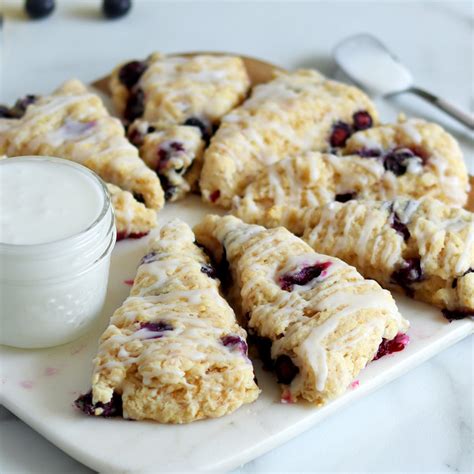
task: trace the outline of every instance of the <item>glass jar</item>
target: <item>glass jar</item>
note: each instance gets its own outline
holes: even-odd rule
[[[113,208],[105,185],[93,172],[83,166],[70,161],[48,157],[19,157],[0,160],[0,167],[8,166],[14,162],[26,170],[28,176],[34,174],[35,166],[56,166],[58,171],[51,174],[53,182],[57,174],[64,184],[70,180],[87,178],[83,189],[84,205],[90,205],[91,200],[85,199],[88,192],[100,193],[97,202],[97,218],[84,228],[72,235],[52,241],[21,244],[0,242],[0,343],[25,348],[39,348],[62,344],[78,338],[88,330],[102,309],[106,295],[111,254],[116,238]],[[69,221],[69,229],[76,216],[66,214],[63,222]],[[0,204],[3,212],[8,204],[8,196]],[[16,172],[1,175],[3,180],[7,176],[17,176]],[[57,226],[61,227],[61,219],[57,219]],[[75,205],[81,204],[76,195]],[[6,182],[0,182],[0,186],[8,186]],[[66,194],[64,208],[68,204]],[[49,192],[46,185],[45,196]]]

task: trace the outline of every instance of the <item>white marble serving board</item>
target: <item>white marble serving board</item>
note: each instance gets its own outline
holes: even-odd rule
[[[347,404],[385,384],[468,335],[474,332],[474,322],[469,320],[448,323],[436,308],[401,297],[396,297],[400,310],[412,325],[409,331],[411,342],[403,352],[387,356],[371,364],[361,373],[357,383],[343,396],[322,408],[316,408],[306,404],[283,404],[279,402],[279,389],[272,375],[260,370],[260,362],[256,362],[256,371],[262,394],[255,404],[245,406],[229,416],[177,426],[143,422],[86,417],[73,408],[73,401],[79,394],[89,390],[91,365],[99,336],[114,309],[127,297],[130,287],[123,282],[134,278],[136,266],[146,247],[147,238],[136,241],[124,241],[117,244],[113,253],[108,296],[101,320],[91,332],[77,341],[57,348],[38,350],[21,350],[0,346],[1,365],[0,370],[1,403],[65,452],[91,468],[101,472],[155,472],[213,470],[223,471],[232,469],[268,451],[304,431]],[[192,225],[212,209],[202,205],[198,197],[192,197],[181,203],[169,205],[160,215],[161,224],[178,216]]]

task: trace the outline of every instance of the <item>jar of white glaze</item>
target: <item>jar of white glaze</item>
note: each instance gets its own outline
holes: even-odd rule
[[[106,294],[111,252],[115,243],[116,235],[113,211],[106,188],[101,180],[87,168],[69,161],[50,157],[20,157],[0,160],[0,343],[25,348],[47,347],[65,343],[75,339],[87,331],[102,309]]]

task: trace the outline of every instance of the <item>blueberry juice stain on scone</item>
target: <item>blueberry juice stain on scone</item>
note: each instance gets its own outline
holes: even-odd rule
[[[314,252],[308,245],[282,227],[269,230],[259,226],[246,224],[232,216],[207,216],[195,229],[196,237],[218,261],[225,256],[232,274],[232,283],[228,291],[229,297],[238,299],[240,315],[266,368],[274,371],[278,382],[282,384],[282,401],[291,402],[303,399],[316,404],[322,404],[343,393],[362,369],[375,358],[399,350],[408,342],[407,331],[408,323],[399,313],[391,294],[372,280],[364,280],[356,270],[338,259]]]

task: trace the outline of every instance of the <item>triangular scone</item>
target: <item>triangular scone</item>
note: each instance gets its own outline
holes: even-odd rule
[[[458,319],[468,316],[474,316],[474,214],[460,208],[451,207],[436,200],[427,198],[419,201],[400,198],[392,201],[352,201],[345,203],[332,203],[308,212],[305,220],[307,227],[303,237],[315,250],[340,258],[353,265],[367,278],[375,278],[383,287],[404,289],[406,293],[415,298],[441,307],[447,319]]]
[[[139,238],[149,233],[151,229],[155,227],[157,223],[157,216],[155,210],[146,208],[144,204],[136,200],[130,192],[125,191],[114,185],[108,183],[107,188],[109,192],[114,211],[117,231],[117,240],[129,238]]]
[[[190,228],[178,219],[162,227],[159,238],[151,242],[149,252],[142,258],[130,295],[112,317],[109,326],[101,337],[92,379],[92,393],[82,397],[75,403],[88,414],[102,416],[122,413],[125,418],[138,420],[149,419],[167,423],[185,423],[204,418],[222,416],[257,398],[259,390],[254,380],[253,366],[247,356],[246,332],[236,323],[234,312],[219,293],[219,283],[207,256],[194,243],[194,236]]]
[[[383,165],[386,170],[391,170],[394,176],[399,176],[398,195],[404,195],[419,198],[426,196],[438,199],[448,204],[462,206],[466,204],[469,187],[468,176],[461,149],[456,140],[439,125],[419,119],[407,119],[402,116],[397,124],[389,124],[358,132],[348,138],[345,147],[341,150],[342,154],[357,154],[367,158],[368,162],[377,161]],[[412,190],[418,190],[415,195]]]
[[[304,229],[302,218],[305,208],[314,208],[335,200],[343,202],[353,199],[392,199],[399,196],[406,196],[411,198],[432,197],[453,205],[462,205],[467,199],[467,174],[460,150],[454,139],[437,125],[416,121],[408,121],[403,124],[382,126],[359,132],[348,139],[351,144],[376,136],[380,138],[379,149],[371,138],[372,148],[354,149],[346,148],[344,152],[354,151],[354,155],[338,155],[309,152],[286,158],[261,170],[243,192],[241,197],[235,197],[233,201],[233,213],[247,222],[273,227],[281,224],[300,236]],[[406,130],[410,130],[414,138],[426,136],[426,142],[420,138],[416,143],[408,141]],[[423,147],[424,161],[415,154],[417,147]],[[388,136],[392,137],[392,142],[387,144]],[[382,147],[387,147],[386,151],[382,152]],[[410,127],[420,131],[413,132]]]
[[[246,224],[232,216],[207,216],[194,230],[198,241],[208,249],[218,261],[228,261],[233,280],[232,284],[240,294],[242,314],[248,319],[248,331],[259,337],[259,343],[270,351],[271,361],[280,382],[286,385],[282,396],[286,401],[302,398],[315,403],[322,403],[344,392],[357,375],[376,355],[383,340],[392,340],[408,329],[408,323],[399,313],[391,294],[372,280],[364,280],[354,268],[335,258],[316,253],[304,242],[282,227],[269,230],[259,226]]]
[[[377,113],[374,106],[368,97],[357,88],[326,79],[314,70],[301,70],[293,73],[281,73],[273,81],[255,87],[250,98],[223,118],[221,125],[214,136],[209,147],[206,151],[200,185],[204,199],[226,208],[230,207],[233,196],[241,193],[245,187],[261,169],[286,157],[309,150],[326,151],[340,146],[345,142],[342,138],[356,130],[368,128],[377,122]]]
[[[89,92],[79,80],[69,80],[51,95],[32,99],[25,109],[21,118],[0,118],[0,152],[9,156],[32,155],[54,156],[71,160],[86,166],[94,171],[105,180],[133,193],[138,198],[144,201],[147,207],[154,209],[162,208],[164,201],[163,191],[158,178],[139,157],[137,149],[125,138],[123,126],[118,119],[110,116],[104,106],[99,96]]]
[[[163,186],[166,200],[177,200],[189,192],[195,185],[201,170],[203,149],[223,115],[240,103],[246,96],[250,83],[245,66],[241,58],[227,55],[213,56],[208,55],[182,56],[167,56],[155,53],[143,61],[132,61],[117,67],[111,75],[110,84],[111,94],[118,111],[130,125],[128,135],[131,141],[140,147],[140,155],[159,176]]]

